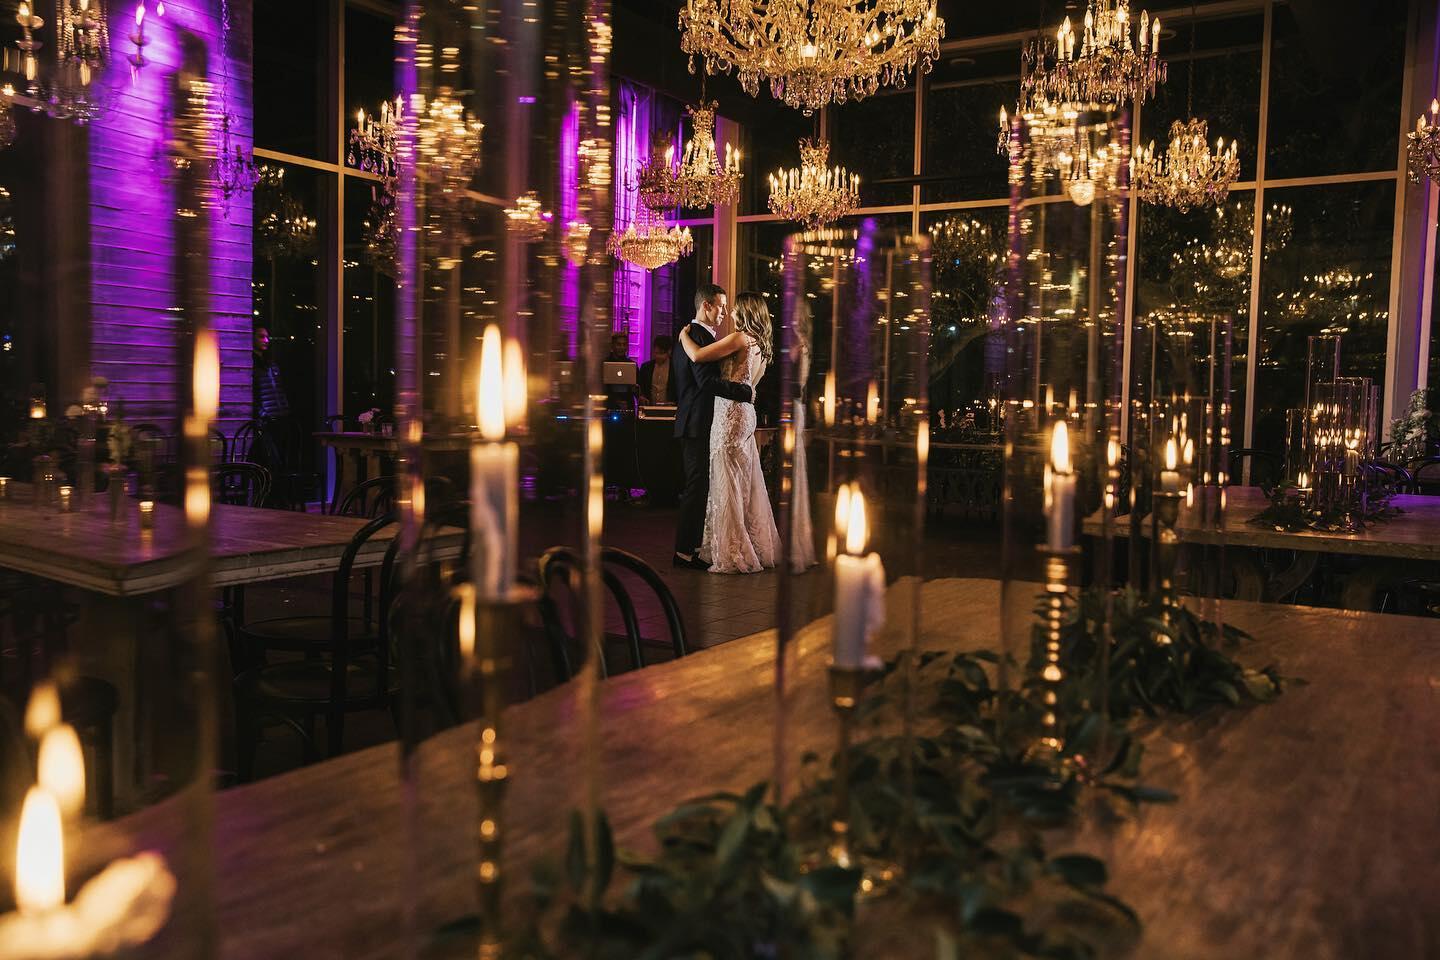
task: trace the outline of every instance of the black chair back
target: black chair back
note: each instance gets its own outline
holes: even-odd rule
[[[338,501],[331,504],[331,514],[340,516],[375,517],[392,510],[395,502],[395,495],[398,478],[394,476],[382,476],[369,479],[355,486]]]
[[[262,426],[260,420],[249,420],[237,428],[230,443],[230,454],[233,459],[238,461],[255,462],[256,446],[259,441]]]
[[[327,732],[331,736],[330,756],[339,755],[342,745],[336,732],[343,730],[343,716],[347,703],[351,655],[349,631],[350,586],[357,557],[367,543],[397,520],[396,513],[388,512],[372,519],[354,535],[343,553],[332,583],[331,620],[329,643],[331,690]],[[388,627],[390,610],[395,594],[395,562],[400,541],[396,536],[388,545],[381,566],[379,634],[375,652],[375,683],[371,700],[375,706],[385,705],[390,685],[390,640]],[[364,706],[352,698],[348,700],[350,707]]]
[[[1396,495],[1410,492],[1414,483],[1412,475],[1406,468],[1383,460],[1372,460],[1361,463],[1362,471],[1367,480],[1384,495]]]
[[[214,465],[211,469],[212,490],[216,502],[231,505],[251,507],[263,507],[270,491],[271,479],[268,470],[258,464],[246,462],[233,462]]]
[[[1268,493],[1282,481],[1284,470],[1283,459],[1272,451],[1250,448],[1238,448],[1230,450],[1229,459],[1229,479],[1232,484],[1241,484],[1245,478],[1244,470],[1248,463],[1250,471],[1249,483],[1260,487]]]
[[[1414,493],[1433,496],[1440,495],[1440,457],[1432,457],[1410,462],[1408,469],[1412,477],[1411,488]]]
[[[217,464],[226,463],[231,460],[230,451],[230,441],[219,428],[211,427],[208,433],[208,438],[212,462]]]

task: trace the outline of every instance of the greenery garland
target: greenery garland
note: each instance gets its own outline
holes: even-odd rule
[[[1108,678],[1099,673],[1099,630],[1107,594],[1093,588],[1072,599],[1066,610],[1061,706],[1067,751],[1058,763],[1029,753],[1041,720],[1033,689],[1001,690],[991,680],[1003,657],[991,651],[920,653],[916,665],[917,731],[908,738],[897,731],[901,660],[893,661],[859,707],[849,767],[849,844],[857,864],[845,869],[828,862],[836,764],[807,755],[800,793],[781,809],[767,799],[767,783],[758,783],[742,794],[718,793],[686,802],[654,823],[659,852],[647,858],[616,850],[607,819],[600,815],[594,844],[587,844],[581,816],[573,814],[566,865],[537,867],[527,920],[506,945],[508,958],[588,957],[603,960],[777,957],[832,960],[848,955],[851,922],[865,883],[865,867],[904,861],[885,891],[901,909],[934,918],[941,955],[1083,960],[1138,936],[1139,920],[1127,905],[1106,892],[1107,867],[1095,856],[1047,851],[1042,832],[1077,823],[1087,799],[1108,797],[1123,807],[1176,800],[1173,794],[1140,783],[1141,748],[1127,727],[1130,719],[1274,700],[1286,682],[1272,666],[1257,671],[1240,665],[1223,650],[1250,639],[1241,631],[1200,620],[1188,611],[1132,590],[1110,594],[1111,652]],[[1099,762],[1101,682],[1106,682],[1113,748]],[[913,808],[903,784],[913,783]]]
[[[1333,508],[1318,513],[1303,505],[1297,496],[1291,496],[1300,489],[1294,483],[1281,483],[1269,493],[1270,504],[1247,522],[1271,528],[1279,532],[1296,532],[1310,530],[1329,532],[1353,532],[1374,523],[1388,521],[1403,512],[1391,504],[1389,494],[1377,492],[1370,495],[1361,514],[1356,517],[1345,511]]]

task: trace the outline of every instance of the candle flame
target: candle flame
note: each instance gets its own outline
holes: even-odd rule
[[[919,426],[916,438],[917,462],[922,471],[927,464],[930,445],[930,427],[928,421],[922,421]]]
[[[55,799],[63,814],[72,819],[83,811],[85,798],[85,776],[82,751],[79,739],[74,728],[68,724],[60,724],[49,730],[41,741],[37,763],[37,780]]]
[[[848,520],[845,535],[845,548],[847,553],[853,555],[861,555],[865,548],[868,535],[865,500],[863,493],[856,487],[849,499]]]
[[[1307,471],[1300,471],[1297,481],[1297,486],[1303,489],[1309,487],[1309,479]]]
[[[504,343],[503,364],[505,421],[508,427],[517,427],[525,421],[527,386],[525,360],[518,340],[510,339]]]
[[[36,685],[29,696],[25,711],[24,724],[27,735],[37,740],[43,737],[45,733],[60,723],[61,709],[59,693],[55,684],[48,679]]]
[[[837,491],[835,509],[835,527],[837,538],[843,540],[845,536],[850,513],[850,502],[851,492],[849,484],[842,484]]]
[[[502,338],[498,326],[492,324],[485,329],[482,343],[478,390],[478,404],[477,409],[481,434],[484,439],[494,441],[502,440],[505,435],[505,404],[502,362]]]
[[[866,416],[866,422],[874,424],[878,418],[880,403],[878,389],[876,382],[871,380],[867,389]]]
[[[468,659],[474,657],[476,638],[476,592],[473,584],[465,583],[457,587],[460,603],[458,618],[458,646],[462,658]]]
[[[196,335],[194,350],[194,364],[193,381],[194,405],[196,416],[206,424],[214,420],[218,411],[220,384],[220,374],[218,348],[214,332],[210,330],[203,330]]]
[[[146,11],[143,3],[137,6],[135,17],[135,23],[137,28],[142,26]]]
[[[826,373],[824,391],[822,398],[824,421],[827,427],[834,427],[836,415],[836,386],[835,373],[832,369]]]
[[[19,824],[15,872],[15,900],[21,912],[29,913],[45,912],[64,904],[64,854],[62,824],[59,806],[54,796],[42,787],[29,788],[24,800]]]
[[[1168,471],[1173,471],[1177,468],[1178,454],[1177,445],[1174,437],[1167,439],[1165,451],[1165,469]]]
[[[1050,456],[1050,461],[1053,471],[1058,474],[1068,474],[1072,472],[1072,468],[1068,435],[1068,428],[1064,420],[1058,420],[1055,424],[1052,434]]]
[[[187,479],[185,494],[185,511],[187,522],[192,528],[208,523],[210,512],[210,487],[203,470],[189,472],[199,473],[199,478],[191,477]]]

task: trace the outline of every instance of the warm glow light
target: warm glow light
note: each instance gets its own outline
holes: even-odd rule
[[[24,724],[26,733],[29,737],[39,740],[51,729],[60,723],[61,715],[61,707],[58,689],[52,681],[46,680],[35,686],[31,693],[25,709]]]
[[[1183,462],[1188,465],[1193,463],[1194,449],[1193,440],[1187,438],[1184,445],[1183,456]]]
[[[29,788],[24,801],[19,824],[15,870],[15,901],[22,913],[37,913],[54,909],[64,904],[64,853],[61,814],[55,797],[43,788],[38,786]]]
[[[68,724],[59,724],[48,731],[41,742],[37,763],[37,778],[39,785],[52,794],[66,818],[74,818],[83,811],[85,798],[85,777],[82,751],[79,739],[74,728]]]
[[[832,370],[827,372],[822,400],[824,421],[827,427],[834,427],[836,414],[836,387],[835,372]]]
[[[526,371],[523,353],[518,341],[511,339],[504,342],[503,363],[504,389],[504,412],[507,426],[515,427],[524,423],[526,406]]]
[[[878,418],[880,403],[878,387],[875,381],[871,380],[867,389],[866,412],[866,422],[874,424]]]
[[[192,528],[208,523],[210,511],[210,488],[208,483],[203,477],[203,470],[199,482],[187,482],[185,493],[185,510],[187,522]]]
[[[138,28],[142,26],[145,15],[145,7],[143,3],[139,5],[138,4],[135,15],[135,23]]]
[[[474,656],[476,636],[476,592],[473,584],[465,583],[457,586],[460,602],[458,625],[458,645],[461,656],[467,659]]]
[[[1050,457],[1050,463],[1053,471],[1057,474],[1068,474],[1072,472],[1072,468],[1067,426],[1065,420],[1058,420],[1055,425],[1052,434]]]
[[[1173,471],[1177,468],[1178,457],[1177,444],[1173,437],[1167,440],[1165,452],[1165,469],[1168,471]]]
[[[1297,486],[1302,489],[1307,489],[1309,486],[1309,478],[1308,473],[1304,471],[1300,471],[1298,475]]]
[[[928,461],[928,456],[930,445],[930,428],[928,422],[922,421],[919,425],[916,440],[917,461],[922,471]]]
[[[858,555],[863,553],[868,536],[865,501],[863,494],[857,487],[849,498],[848,520],[845,533],[845,547],[847,554]]]
[[[210,329],[197,333],[194,350],[194,408],[197,417],[206,424],[214,420],[218,411],[220,384],[220,374],[218,350],[215,334]]]
[[[850,513],[850,502],[851,492],[849,484],[842,484],[837,491],[835,509],[835,528],[837,537],[844,540]]]
[[[483,334],[479,375],[477,412],[480,431],[483,438],[492,441],[502,440],[505,435],[506,410],[503,379],[502,338],[498,325],[489,325]]]

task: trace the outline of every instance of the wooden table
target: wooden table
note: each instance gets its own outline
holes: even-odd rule
[[[1440,829],[1436,829],[1440,776],[1432,733],[1440,723],[1440,621],[1236,602],[1225,605],[1226,618],[1260,638],[1241,658],[1307,679],[1271,705],[1167,722],[1147,733],[1147,782],[1178,791],[1179,804],[1148,809],[1138,825],[1113,837],[1053,837],[1053,851],[1093,850],[1110,860],[1113,891],[1137,908],[1146,926],[1135,957],[1165,960],[1415,958],[1440,956]],[[217,798],[218,897],[225,958],[375,958],[402,956],[401,897],[417,890],[423,930],[469,911],[474,891],[472,726],[441,733],[419,752],[422,835],[408,855],[395,747],[381,746],[224,793]],[[769,777],[774,635],[763,633],[603,683],[605,802],[621,847],[650,849],[652,819],[690,795],[744,787]],[[564,848],[566,814],[579,800],[579,732],[573,690],[566,686],[507,711],[510,757],[506,859],[512,895],[525,885],[531,863]],[[923,585],[924,649],[991,646],[997,633],[998,583],[948,579]],[[823,620],[800,633],[794,684],[792,762],[805,750],[833,750],[833,726],[825,695],[828,625]],[[932,951],[927,923],[869,922],[862,908],[858,956],[919,957]],[[157,809],[131,817],[80,844],[83,856],[106,859],[128,843],[159,843],[173,820]],[[407,855],[418,865],[418,878],[405,874]]]
[[[394,461],[399,455],[399,437],[369,432],[344,431],[340,432],[317,432],[313,435],[322,445],[335,451],[335,474],[332,498],[336,503],[352,488],[365,480],[381,475],[381,465],[384,460]],[[452,453],[467,451],[473,439],[469,434],[424,435],[421,448],[428,453]]]
[[[1390,503],[1401,511],[1400,516],[1371,524],[1357,533],[1313,530],[1285,531],[1249,522],[1269,506],[1269,500],[1258,486],[1231,486],[1226,489],[1227,502],[1221,530],[1201,528],[1193,511],[1182,508],[1176,527],[1186,544],[1222,544],[1226,546],[1295,552],[1295,562],[1269,576],[1253,558],[1241,554],[1227,559],[1238,579],[1237,588],[1245,598],[1278,600],[1290,595],[1314,573],[1322,553],[1363,557],[1373,560],[1347,575],[1341,587],[1340,605],[1350,609],[1371,609],[1378,590],[1399,577],[1421,575],[1416,562],[1440,563],[1440,497],[1401,495],[1393,498]],[[1085,533],[1099,534],[1098,515],[1086,518]],[[1130,527],[1123,517],[1116,522],[1116,537],[1125,537]],[[1142,519],[1142,532],[1149,535],[1150,517]]]
[[[97,495],[86,510],[66,513],[31,505],[27,485],[11,484],[11,498],[0,501],[0,566],[114,597],[148,594],[178,586],[191,576],[184,553],[185,534],[183,513],[179,508],[157,503],[153,531],[140,530],[137,506],[131,501],[126,521],[119,525],[110,523],[106,498]],[[215,586],[224,587],[336,570],[345,547],[367,520],[363,519],[216,504],[212,513],[212,559]],[[356,568],[377,567],[396,532],[393,524],[366,543],[357,556]],[[442,546],[440,557],[458,555],[460,535],[456,530]]]

